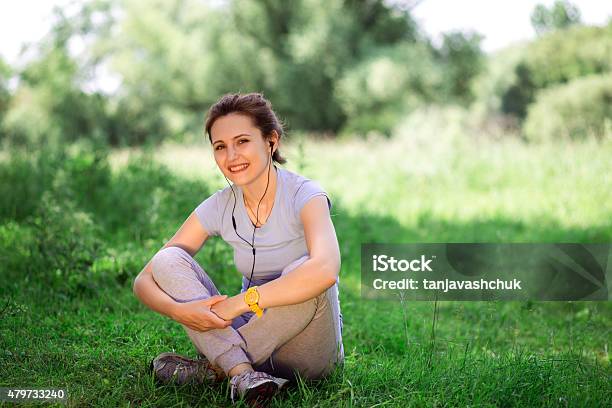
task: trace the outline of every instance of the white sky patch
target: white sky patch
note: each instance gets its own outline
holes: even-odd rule
[[[51,1],[39,0],[22,0],[18,1],[0,1],[0,54],[4,60],[13,65],[17,60],[22,47],[26,43],[39,41],[49,30],[52,20],[52,11],[55,6],[64,6],[70,2],[67,0],[55,0]]]
[[[488,52],[494,51],[516,42],[532,39],[535,35],[530,19],[531,12],[537,4],[544,4],[548,6],[554,5],[554,0],[535,1],[531,0],[463,0],[459,1],[445,0],[424,0],[414,8],[413,15],[420,25],[435,41],[439,41],[441,33],[455,30],[476,31],[484,36],[482,44],[484,50]],[[612,2],[600,0],[581,0],[570,2],[578,7],[583,22],[590,25],[604,25],[612,16]]]

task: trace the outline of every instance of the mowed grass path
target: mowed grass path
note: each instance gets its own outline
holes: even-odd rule
[[[404,139],[357,142],[307,141],[286,146],[291,168],[319,181],[330,193],[334,202],[333,217],[342,249],[341,302],[344,317],[345,369],[319,384],[300,383],[275,400],[272,406],[527,406],[607,406],[612,400],[609,348],[612,308],[609,302],[376,302],[359,299],[359,251],[361,242],[612,242],[611,146],[590,144],[527,146],[517,142],[463,144],[447,137],[426,144]],[[127,270],[113,283],[98,286],[92,295],[70,296],[42,287],[28,278],[4,269],[0,295],[7,305],[0,322],[0,386],[67,387],[71,406],[229,406],[227,383],[204,387],[156,387],[147,371],[148,361],[160,352],[173,350],[190,355],[196,354],[181,327],[145,308],[131,295],[130,281],[144,264],[183,221],[177,217],[156,235],[140,240],[129,235],[130,218],[121,233],[103,235],[118,253],[132,253],[128,269],[119,256],[115,267]],[[167,146],[154,155],[178,174],[177,182],[206,185],[208,191],[223,187],[208,148]],[[232,267],[230,250],[216,239],[206,245],[197,258],[225,293],[237,293],[240,279]],[[3,245],[19,245],[16,236],[5,232]],[[116,173],[121,174],[124,151],[115,156]],[[151,194],[159,199],[160,191]]]

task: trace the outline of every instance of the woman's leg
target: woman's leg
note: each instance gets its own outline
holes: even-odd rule
[[[272,370],[271,374],[285,378],[293,378],[296,373],[305,379],[315,380],[323,378],[333,370],[338,364],[342,364],[344,360],[344,352],[340,333],[333,329],[337,327],[339,314],[335,310],[333,293],[337,291],[335,286],[326,291],[320,301],[320,306],[314,319],[305,329],[273,353],[271,358]]]
[[[178,302],[186,302],[208,298],[219,293],[213,282],[193,258],[183,249],[176,247],[169,247],[160,251],[153,257],[152,264],[153,278],[161,289]],[[234,328],[230,327],[201,332],[183,326],[198,351],[206,356],[210,362],[222,368],[226,374],[234,367],[243,363],[251,363],[244,351],[245,345],[243,340]]]
[[[338,346],[341,342],[333,300],[329,300],[335,286],[319,296],[299,304],[271,308],[267,309],[261,318],[253,318],[247,323],[239,327],[244,322],[237,318],[233,327],[200,332],[186,328],[188,334],[197,349],[213,363],[219,366],[227,373],[238,364],[251,363],[257,368],[270,366],[274,372],[277,365],[281,369],[286,366],[295,369],[308,378],[315,378],[326,373],[332,365],[343,357],[338,352]],[[153,276],[159,286],[177,301],[182,302],[206,298],[219,293],[209,277],[188,253],[178,247],[171,247],[158,252],[153,259]],[[308,258],[304,256],[284,269],[283,274],[293,270]],[[266,364],[273,352],[275,356]]]
[[[344,359],[341,336],[340,320],[337,286],[335,285],[320,295],[300,304],[269,308],[260,319],[253,318],[245,325],[238,329],[247,344],[247,352],[253,364],[258,365],[257,369],[282,378],[293,378],[297,372],[305,379],[320,379],[326,375],[339,363]],[[308,259],[306,255],[284,269],[283,274],[289,273]]]

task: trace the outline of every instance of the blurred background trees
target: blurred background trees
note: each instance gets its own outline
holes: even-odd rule
[[[535,7],[531,15],[531,21],[536,33],[540,34],[559,29],[563,29],[575,24],[580,23],[580,11],[577,7],[566,0],[556,0],[554,4],[550,7],[540,4]]]
[[[168,138],[179,140],[200,136],[205,111],[222,93],[261,91],[268,97],[291,130],[354,136],[373,132],[389,136],[410,113],[429,105],[458,105],[478,123],[499,119],[530,140],[570,137],[602,136],[610,117],[609,110],[587,108],[598,103],[607,103],[609,96],[609,74],[612,63],[612,28],[580,26],[580,11],[567,1],[558,1],[551,7],[535,6],[531,20],[540,36],[536,41],[491,55],[483,54],[480,34],[471,32],[448,32],[437,45],[423,33],[409,11],[419,2],[392,2],[381,0],[252,0],[213,2],[190,0],[90,0],[56,12],[53,27],[43,42],[30,46],[23,64],[12,68],[0,61],[0,137],[4,144],[28,145],[51,141],[72,141],[85,138],[117,146],[156,143]],[[539,116],[555,114],[561,128],[539,125],[546,121]],[[100,86],[100,81],[115,82],[113,87]],[[7,86],[12,77],[16,86]],[[578,118],[586,110],[591,114]],[[556,104],[546,103],[554,97]]]

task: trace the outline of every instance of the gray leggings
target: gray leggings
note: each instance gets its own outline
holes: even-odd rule
[[[224,370],[226,374],[239,363],[251,363],[255,369],[279,377],[293,379],[297,372],[304,379],[320,379],[330,373],[337,364],[342,364],[344,357],[341,335],[341,328],[336,284],[318,296],[299,304],[268,308],[261,318],[254,318],[252,313],[240,316],[233,320],[232,325],[226,328],[199,332],[184,326],[185,330],[198,351]],[[160,251],[152,258],[152,276],[160,288],[177,302],[185,302],[207,298],[220,293],[209,276],[187,252],[177,247],[169,247]],[[290,264],[283,270],[282,274],[288,273],[307,260],[306,256]]]

